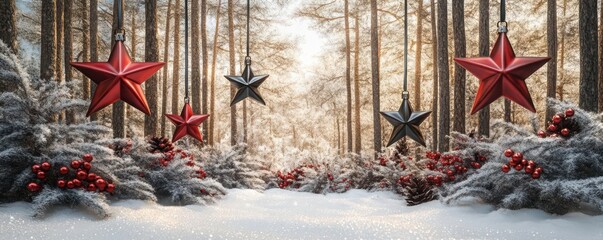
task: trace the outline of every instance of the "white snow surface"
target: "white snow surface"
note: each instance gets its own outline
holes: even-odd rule
[[[253,190],[232,189],[224,199],[211,206],[165,206],[150,202],[135,200],[119,201],[111,204],[112,215],[108,219],[100,220],[82,210],[65,207],[56,208],[43,219],[32,219],[29,203],[21,202],[0,205],[0,239],[200,239],[573,239],[580,240],[603,239],[603,216],[591,216],[580,213],[572,213],[561,216],[548,214],[535,209],[511,210],[495,210],[491,206],[474,203],[463,206],[446,206],[436,201],[409,208],[400,196],[387,192],[368,192],[360,190],[353,190],[346,193],[321,195],[273,189],[261,193]]]

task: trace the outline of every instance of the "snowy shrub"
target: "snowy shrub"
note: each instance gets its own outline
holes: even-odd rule
[[[233,146],[220,146],[213,148],[206,148],[203,150],[202,157],[204,159],[203,166],[209,177],[214,178],[226,188],[246,188],[251,189],[264,190],[267,185],[268,177],[271,173],[267,161],[258,157],[249,156],[246,152],[248,147],[243,143]]]

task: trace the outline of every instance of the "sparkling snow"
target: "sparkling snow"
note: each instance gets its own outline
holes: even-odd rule
[[[0,205],[0,239],[105,239],[297,239],[581,239],[603,239],[603,216],[590,216],[579,213],[573,213],[562,216],[551,215],[538,210],[526,209],[518,211],[494,210],[488,205],[474,204],[457,207],[444,206],[437,201],[408,208],[399,196],[388,192],[369,193],[358,189],[342,194],[319,195],[274,189],[261,193],[251,190],[230,190],[226,198],[211,206],[165,206],[137,200],[121,201],[111,204],[112,216],[105,220],[99,220],[80,209],[58,208],[49,213],[45,219],[37,220],[31,218],[30,204],[22,202]]]

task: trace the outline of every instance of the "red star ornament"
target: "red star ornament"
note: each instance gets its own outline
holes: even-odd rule
[[[497,40],[491,52],[489,57],[467,58],[454,58],[455,62],[477,77],[480,81],[480,85],[472,108],[471,114],[475,113],[499,98],[503,96],[531,111],[536,112],[533,102],[525,82],[526,79],[551,59],[550,57],[516,57],[512,47],[505,32],[500,32]]]
[[[165,115],[172,123],[176,125],[176,129],[171,142],[175,142],[184,136],[189,135],[193,137],[201,142],[203,142],[202,134],[199,130],[199,125],[207,119],[210,115],[194,115],[191,106],[186,102],[180,115],[170,114]]]
[[[153,75],[166,64],[163,62],[132,62],[130,57],[122,41],[116,41],[111,52],[108,62],[71,62],[70,64],[81,72],[97,84],[97,88],[93,95],[86,117],[103,108],[114,103],[120,99],[132,106],[148,115],[150,114],[150,109],[142,89],[140,85]]]

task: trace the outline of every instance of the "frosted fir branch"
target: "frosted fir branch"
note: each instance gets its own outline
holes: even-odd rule
[[[33,198],[32,207],[34,212],[32,217],[40,218],[44,217],[50,208],[57,205],[64,205],[73,207],[76,206],[81,206],[93,213],[97,217],[102,219],[109,216],[109,208],[106,202],[106,197],[102,194],[80,190],[75,190],[73,189],[67,190],[48,188],[44,188],[40,193]]]

